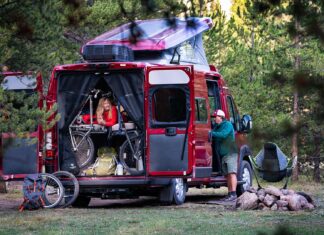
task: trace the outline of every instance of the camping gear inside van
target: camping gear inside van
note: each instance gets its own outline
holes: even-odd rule
[[[117,149],[125,142],[134,145],[139,141],[130,141],[136,136],[140,136],[139,133],[143,132],[144,126],[143,108],[144,104],[143,91],[144,74],[142,69],[132,69],[132,70],[101,72],[95,71],[73,72],[61,73],[58,77],[58,111],[62,115],[58,125],[59,135],[59,153],[62,170],[71,171],[75,174],[79,173],[70,168],[76,166],[82,170],[90,166],[94,162],[96,149],[100,147],[113,147]],[[91,120],[90,124],[85,125],[81,125],[78,117],[82,112],[86,112],[88,116],[93,117],[96,105],[98,105],[98,101],[92,99],[91,97],[96,98],[97,94],[89,96],[92,91],[100,89],[105,93],[111,93],[113,104],[118,107],[122,106],[132,123],[132,130],[125,128],[130,126],[123,123],[121,112],[118,113],[118,127],[109,127],[107,131],[102,131],[103,127],[101,128]],[[129,154],[130,156],[123,154],[123,162],[132,162],[132,159],[124,159],[135,157],[138,161],[143,159],[134,153],[135,146]],[[101,140],[98,147],[92,140],[96,134],[101,136],[96,138]],[[90,108],[87,110],[83,110],[88,105],[82,105],[86,102],[90,102]],[[144,152],[138,148],[136,153]],[[124,150],[130,149],[125,146]]]

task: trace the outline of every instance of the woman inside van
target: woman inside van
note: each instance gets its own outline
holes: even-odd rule
[[[97,123],[104,126],[108,127],[112,126],[117,123],[117,111],[116,107],[112,105],[111,101],[106,97],[104,97],[100,99],[99,102],[96,112]]]

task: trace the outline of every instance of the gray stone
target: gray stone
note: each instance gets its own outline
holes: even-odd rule
[[[268,194],[269,194],[279,197],[284,194],[280,191],[281,190],[273,186],[268,186],[270,187],[265,188],[265,193]]]
[[[247,191],[251,193],[257,193],[257,191],[254,187],[250,187]]]
[[[263,203],[259,203],[258,205],[258,209],[261,210],[265,207],[267,206]]]
[[[277,200],[276,203],[278,206],[279,207],[284,207],[288,206],[288,201],[282,200]]]
[[[288,207],[278,207],[278,211],[288,211],[289,210]]]
[[[278,210],[278,205],[275,203],[274,203],[271,208],[272,211],[274,211]]]
[[[258,197],[255,193],[251,193],[246,191],[238,198],[236,204],[236,208],[244,210],[256,209],[258,206]]]
[[[295,193],[295,191],[290,189],[288,191],[288,195],[294,195]]]
[[[263,202],[266,206],[271,207],[276,200],[277,202],[277,198],[275,196],[268,194],[267,193],[263,201]]]
[[[282,195],[281,197],[280,195],[280,200],[285,201],[289,201],[289,198],[292,196],[290,195]]]
[[[258,197],[259,201],[263,202],[265,197],[266,196],[261,195],[259,196]]]
[[[282,189],[279,191],[281,191],[283,195],[288,195],[288,189]]]
[[[288,204],[288,208],[291,210],[296,211],[301,210],[307,203],[308,205],[307,199],[304,197],[300,195],[294,194],[289,197]]]
[[[260,195],[265,196],[265,190],[264,189],[260,189],[257,191],[257,195],[260,196]]]
[[[314,210],[315,208],[315,206],[313,204],[309,203],[307,203],[303,208],[303,209],[308,210]]]

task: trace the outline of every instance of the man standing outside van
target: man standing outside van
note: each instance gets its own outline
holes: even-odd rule
[[[217,150],[222,160],[221,170],[227,181],[228,189],[228,194],[223,201],[228,202],[232,202],[236,201],[237,197],[236,193],[237,181],[237,176],[236,178],[237,170],[237,150],[235,142],[235,136],[234,129],[232,123],[226,120],[224,111],[218,109],[213,114],[216,124],[214,128],[211,133],[217,144],[216,146],[219,146]]]

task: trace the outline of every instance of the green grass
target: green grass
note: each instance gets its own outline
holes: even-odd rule
[[[205,202],[211,197],[209,196],[216,193],[219,195],[226,193],[224,188],[217,190],[210,189],[196,190],[198,189],[190,190],[188,198],[188,202],[180,206],[161,206],[152,200],[140,200],[140,202],[124,202],[127,204],[120,206],[120,201],[116,204],[108,204],[104,207],[83,209],[53,209],[33,211],[25,211],[21,213],[15,210],[4,211],[0,209],[0,234],[219,234],[223,235],[228,234],[272,234],[279,229],[284,234],[324,234],[324,201],[323,199],[324,189],[323,185],[306,182],[301,182],[298,184],[292,185],[291,188],[309,193],[316,199],[317,207],[313,212],[283,212],[261,211],[238,211],[226,208],[221,206],[197,203],[197,198],[202,198]],[[288,227],[288,231],[284,230]]]

